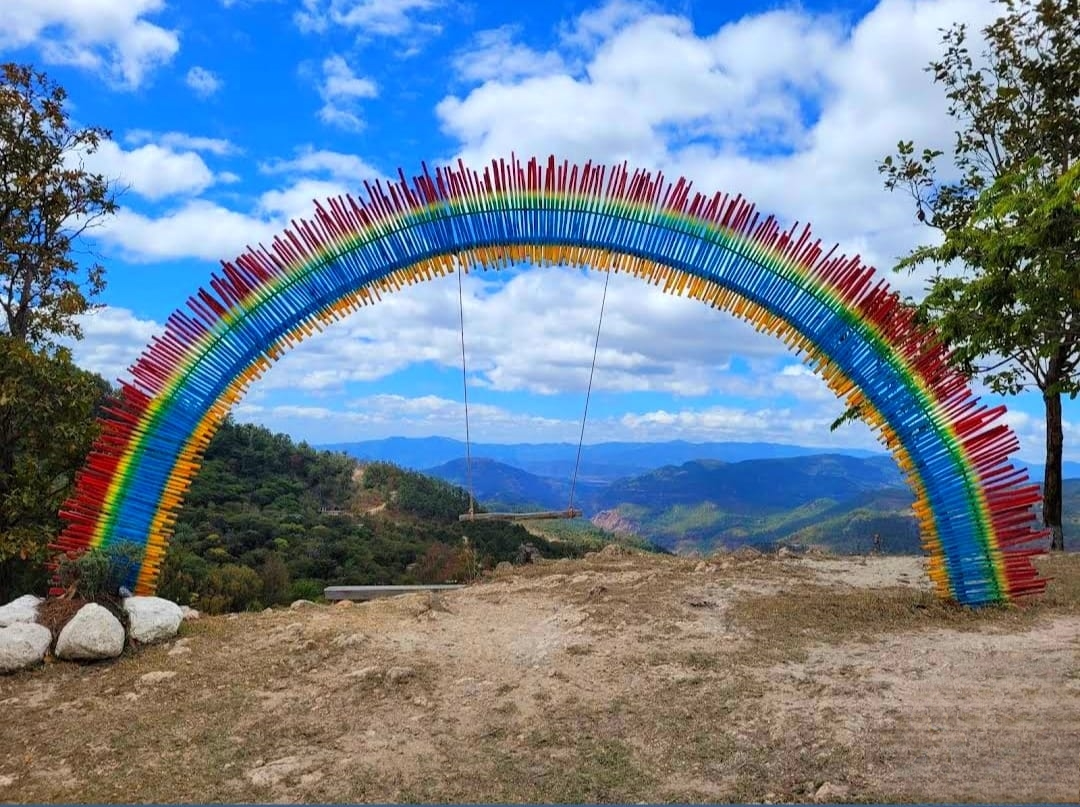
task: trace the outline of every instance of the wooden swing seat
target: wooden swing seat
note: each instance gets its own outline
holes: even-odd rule
[[[499,512],[467,513],[459,515],[459,521],[518,521],[539,520],[572,519],[582,516],[582,511],[575,508],[569,508],[564,510],[521,512]]]

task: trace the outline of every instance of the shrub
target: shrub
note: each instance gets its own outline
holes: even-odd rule
[[[262,581],[257,572],[249,567],[236,564],[230,564],[211,569],[207,579],[207,600],[200,599],[208,613],[220,613],[226,611],[246,611],[254,601],[258,600],[262,593]]]
[[[290,590],[290,600],[293,601],[302,599],[316,601],[322,599],[324,586],[319,580],[307,579],[301,579],[292,583]]]
[[[63,556],[58,561],[57,569],[58,583],[75,597],[89,601],[99,602],[117,598],[122,585],[132,589],[143,555],[143,548],[128,541],[101,548],[92,548],[75,557]]]

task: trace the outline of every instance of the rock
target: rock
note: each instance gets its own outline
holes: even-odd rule
[[[599,553],[603,556],[610,557],[617,557],[629,554],[627,550],[618,544],[606,544]]]
[[[180,606],[183,621],[194,620],[198,620],[201,616],[201,612],[189,606]]]
[[[403,667],[391,667],[386,673],[386,680],[390,683],[394,684],[403,682],[413,678],[415,674],[413,668]]]
[[[736,560],[754,560],[762,557],[762,552],[750,546],[743,546],[731,554]]]
[[[354,607],[353,601],[349,600],[340,600],[335,603],[335,608],[341,609]]]
[[[777,552],[777,556],[780,558],[788,558],[795,557],[796,553],[786,546],[781,546]]]
[[[185,645],[177,644],[168,651],[167,656],[174,657],[191,653],[191,648]]]
[[[0,778],[0,787],[5,787],[9,786],[15,782],[15,777],[10,775],[2,775]]]
[[[139,683],[149,685],[157,684],[175,677],[178,674],[174,671],[152,671],[139,676]]]
[[[0,628],[8,627],[17,623],[34,623],[37,619],[37,609],[42,599],[30,594],[21,596],[4,606],[0,607]]]
[[[5,627],[0,627],[0,674],[14,672],[42,663],[52,641],[51,632],[45,627],[33,622],[18,622]]]
[[[500,561],[495,567],[493,572],[497,575],[505,575],[513,573],[513,564],[507,561]]]
[[[247,777],[251,783],[257,786],[269,786],[274,785],[289,777],[302,772],[311,765],[311,761],[298,756],[288,756],[283,758],[259,765],[246,773]]]
[[[534,563],[542,559],[539,549],[530,541],[519,546],[516,560],[519,565]]]
[[[346,677],[350,678],[354,678],[362,680],[373,680],[382,677],[382,672],[378,667],[372,666],[368,666],[360,669],[352,671],[346,674]]]
[[[846,800],[849,796],[850,791],[848,786],[824,782],[814,795],[814,799],[815,803],[825,803],[836,802]]]
[[[304,599],[300,599],[293,602],[289,606],[291,610],[298,610],[309,607],[313,607],[317,604],[309,600]]]
[[[369,637],[362,633],[352,633],[354,634],[336,636],[330,643],[336,647],[345,648],[359,646],[369,642]]]
[[[80,609],[61,631],[56,643],[55,654],[58,658],[68,660],[98,660],[118,657],[122,653],[125,642],[125,633],[123,625],[109,610],[95,603],[89,603]]]
[[[147,644],[169,639],[175,636],[184,617],[181,607],[168,600],[157,597],[133,596],[124,600],[124,608],[129,620],[129,637],[136,642]]]

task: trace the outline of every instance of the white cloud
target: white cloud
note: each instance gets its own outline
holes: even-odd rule
[[[802,141],[807,133],[802,111],[806,94],[822,93],[826,67],[839,41],[839,28],[828,20],[789,12],[773,12],[754,18],[747,18],[704,37],[694,32],[688,20],[672,15],[619,16],[624,25],[594,47],[581,71],[493,78],[463,97],[447,96],[436,109],[445,131],[460,140],[462,154],[477,164],[514,150],[524,154],[554,154],[572,159],[633,160],[636,164],[661,166],[680,140],[705,138],[734,145],[753,142],[755,149],[776,142],[787,148]],[[467,60],[458,67],[466,71],[472,67]]]
[[[446,0],[302,0],[300,9],[294,14],[294,19],[299,28],[306,32],[323,33],[331,26],[338,26],[356,31],[360,36],[400,36],[420,26],[419,16],[444,4]],[[423,26],[428,30],[439,30],[439,25],[429,23]]]
[[[0,14],[0,49],[32,47],[38,50],[45,63],[69,65],[104,72],[123,87],[138,88],[155,68],[170,62],[179,49],[179,34],[151,22],[146,18],[162,11],[166,5],[164,0],[4,0]]]
[[[385,394],[354,399],[342,410],[310,405],[267,405],[245,402],[235,408],[237,418],[257,422],[273,429],[289,432],[315,443],[338,442],[396,435],[411,436],[452,435],[464,437],[464,408],[462,402],[431,395],[415,397]],[[502,406],[470,403],[469,412],[478,427],[472,438],[477,441],[518,440],[522,434],[530,434],[530,439],[560,441],[570,440],[581,424],[570,419],[560,419],[513,411]]]
[[[693,442],[722,441],[760,441],[841,449],[882,450],[867,426],[855,423],[838,432],[829,432],[828,424],[835,415],[822,406],[814,411],[709,406],[671,411],[657,410],[622,415],[589,417],[585,442],[686,440]],[[432,396],[373,395],[351,400],[343,409],[328,406],[243,402],[235,408],[237,418],[254,421],[314,443],[343,442],[391,436],[451,436],[464,440],[464,408],[461,401]],[[519,411],[500,405],[469,403],[470,435],[474,442],[577,442],[581,424],[575,413],[559,418]]]
[[[98,238],[119,249],[120,255],[131,262],[193,258],[212,260],[235,257],[248,245],[271,239],[282,228],[279,219],[244,214],[201,199],[187,201],[164,216],[155,217],[123,207],[103,224],[96,234]]]
[[[551,74],[565,69],[562,56],[556,51],[538,52],[529,47],[513,41],[518,29],[513,26],[505,26],[500,28],[479,32],[468,47],[455,56],[453,64],[456,71],[461,77],[469,81],[483,82],[493,80],[511,81],[529,77]]]
[[[151,143],[126,151],[114,141],[103,141],[95,153],[84,156],[83,161],[88,169],[115,180],[133,192],[149,200],[157,200],[176,195],[196,195],[212,185],[215,179],[214,174],[199,155],[192,151],[180,152]]]
[[[218,156],[228,156],[240,153],[240,149],[229,141],[225,139],[197,136],[175,131],[158,133],[142,129],[130,130],[125,134],[124,141],[130,144],[137,145],[152,143],[171,149],[204,152]]]
[[[85,338],[72,344],[73,358],[83,368],[98,373],[111,382],[123,377],[129,377],[127,371],[141,353],[152,337],[162,331],[162,326],[152,320],[142,319],[126,308],[106,307],[78,317]]]
[[[751,410],[727,406],[682,409],[672,412],[661,410],[625,415],[618,421],[624,430],[622,439],[644,441],[662,439],[697,441],[760,441],[787,444],[869,449],[882,449],[866,424],[855,423],[835,432],[830,432],[829,426],[836,416],[835,406],[820,405],[812,408],[787,409],[765,408]]]
[[[292,159],[276,159],[260,164],[260,170],[268,174],[286,174],[295,175],[322,174],[338,180],[355,182],[383,178],[384,174],[357,155],[325,150],[316,150],[311,145],[298,148]]]
[[[319,89],[319,93],[324,103],[318,114],[320,120],[328,125],[344,129],[356,131],[363,128],[363,122],[357,111],[357,100],[375,98],[378,94],[378,88],[375,82],[370,79],[357,76],[344,58],[334,53],[322,62],[322,79]]]
[[[615,2],[583,15],[561,32],[566,54],[579,53],[580,65],[568,64],[564,71],[494,77],[462,96],[446,96],[436,109],[445,132],[458,140],[458,153],[475,166],[509,153],[555,155],[575,160],[623,161],[691,178],[699,189],[739,191],[788,222],[811,219],[821,237],[886,268],[928,233],[914,224],[907,199],[884,191],[875,165],[902,137],[948,148],[952,127],[941,91],[922,68],[939,53],[940,29],[963,19],[976,31],[994,12],[992,5],[976,0],[943,0],[915,3],[905,0],[884,0],[850,30],[833,18],[788,9],[745,17],[714,31],[695,31],[683,16],[653,13],[639,4]],[[923,276],[890,278],[905,292],[922,293]],[[458,68],[467,78],[470,67],[466,59]]]
[[[207,260],[231,259],[253,244],[268,242],[294,218],[311,218],[315,199],[320,201],[346,193],[349,189],[338,183],[312,179],[302,179],[285,188],[270,190],[260,195],[250,212],[241,212],[204,199],[190,199],[161,216],[152,216],[126,207],[105,221],[96,233],[99,238],[116,247],[127,260],[134,262],[196,258]]]
[[[213,95],[222,87],[223,83],[217,75],[208,69],[199,66],[195,66],[189,69],[185,77],[185,83],[195,94],[202,98],[207,98]]]
[[[526,392],[546,395],[563,392],[584,393],[588,382],[603,282],[601,274],[553,267],[520,271],[504,282],[474,271],[463,279],[466,347],[470,384],[496,393]],[[749,356],[770,365],[785,353],[780,343],[697,301],[671,297],[624,275],[611,278],[593,389],[599,392],[663,392],[687,396],[711,394],[731,384],[728,368],[734,355]],[[267,389],[299,389],[321,393],[343,390],[348,383],[376,381],[418,362],[445,368],[461,368],[457,278],[449,276],[384,296],[382,301],[335,325],[332,336],[317,336],[294,349],[260,384]],[[775,384],[772,393],[781,394],[806,380],[790,379]]]

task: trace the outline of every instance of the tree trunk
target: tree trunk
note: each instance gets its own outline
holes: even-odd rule
[[[1064,550],[1064,542],[1062,519],[1062,452],[1063,448],[1062,409],[1060,392],[1044,392],[1044,398],[1046,421],[1046,453],[1043,488],[1043,524],[1051,533],[1051,550]]]

